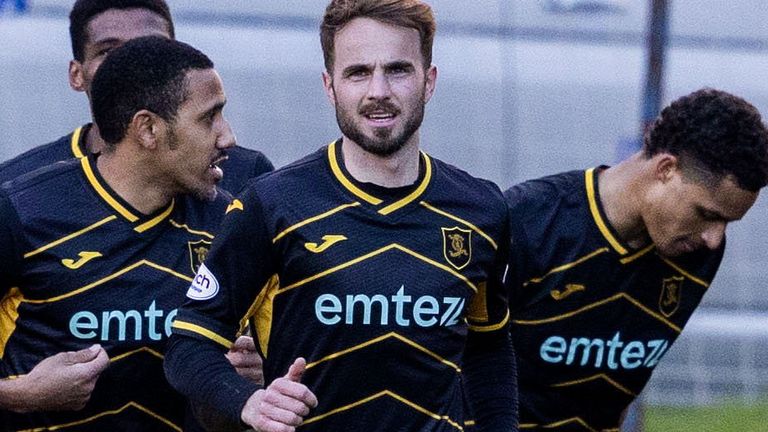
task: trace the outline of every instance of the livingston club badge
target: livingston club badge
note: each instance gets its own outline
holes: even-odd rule
[[[204,261],[206,257],[211,245],[211,241],[201,240],[196,241],[188,241],[188,247],[192,272],[193,274],[197,273],[200,266]]]
[[[443,245],[443,252],[446,259],[452,266],[458,270],[462,269],[470,262],[471,256],[471,230],[462,229],[458,227],[448,228],[442,227]]]
[[[661,293],[659,301],[659,310],[667,317],[669,317],[675,313],[679,306],[681,298],[682,285],[685,278],[676,276],[664,279],[663,278]]]

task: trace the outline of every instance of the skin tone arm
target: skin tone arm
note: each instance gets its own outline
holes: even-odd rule
[[[105,350],[100,345],[94,345],[86,349],[59,353],[43,360],[28,373],[17,378],[0,381],[0,408],[17,412],[50,411],[77,410],[82,409],[89,400],[91,393],[100,374],[109,365],[109,359]]]

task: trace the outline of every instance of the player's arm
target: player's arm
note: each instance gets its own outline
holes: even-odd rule
[[[506,292],[502,282],[506,269],[507,253],[508,247],[506,241],[502,241],[493,272],[485,287],[481,287],[471,301],[467,317],[469,328],[464,357],[464,374],[469,401],[479,431],[515,431],[518,425],[516,360],[509,334],[509,310]]]
[[[0,410],[20,412],[64,410],[81,409],[89,399],[97,378],[108,364],[108,358],[104,349],[97,345],[81,351],[60,353],[43,360],[28,373],[17,377],[9,377],[4,362],[2,365],[4,378],[0,379]],[[23,263],[21,229],[21,223],[6,194],[0,188],[0,245],[0,284],[0,294],[3,302],[10,301],[9,297],[21,284]]]
[[[189,398],[196,412],[206,411],[214,414],[218,421],[238,426],[242,421],[259,430],[282,430],[277,426],[271,429],[271,423],[258,423],[266,416],[277,424],[291,424],[299,421],[316,402],[307,388],[294,380],[279,379],[264,388],[239,375],[224,354],[233,346],[241,321],[246,317],[247,312],[274,273],[276,267],[270,234],[266,226],[258,195],[249,187],[239,198],[243,208],[231,211],[227,216],[204,263],[197,274],[188,294],[189,300],[179,310],[165,358],[166,377],[176,389]],[[290,376],[294,378],[301,375],[294,370]]]

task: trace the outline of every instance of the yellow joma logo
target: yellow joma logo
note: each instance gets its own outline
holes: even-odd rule
[[[243,211],[244,209],[242,202],[238,199],[234,199],[228,206],[225,212],[225,214],[227,214],[232,211],[234,210],[238,210]]]
[[[550,294],[551,294],[552,298],[559,301],[567,297],[576,292],[581,291],[585,291],[585,286],[580,284],[566,284],[565,289],[561,290],[551,290]]]
[[[61,259],[61,263],[67,268],[73,270],[78,269],[91,260],[102,256],[101,252],[83,251],[78,254],[79,258],[77,261],[70,258]]]
[[[347,240],[346,236],[340,235],[325,235],[322,237],[323,243],[319,244],[313,242],[309,242],[305,243],[305,248],[311,252],[316,253],[320,253],[324,251],[336,243],[342,241]]]

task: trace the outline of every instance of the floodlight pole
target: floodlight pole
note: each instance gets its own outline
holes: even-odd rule
[[[641,129],[643,134],[647,127],[659,114],[662,104],[663,82],[664,64],[668,35],[668,0],[651,0],[651,11],[647,37],[647,67],[643,97],[642,124]]]
[[[668,0],[650,0],[650,17],[648,25],[646,50],[647,54],[647,67],[642,102],[642,108],[641,131],[639,139],[639,146],[642,147],[642,138],[646,130],[658,115],[662,106],[664,63],[668,39]],[[621,432],[640,432],[644,431],[643,422],[643,404],[639,398],[625,411]]]

